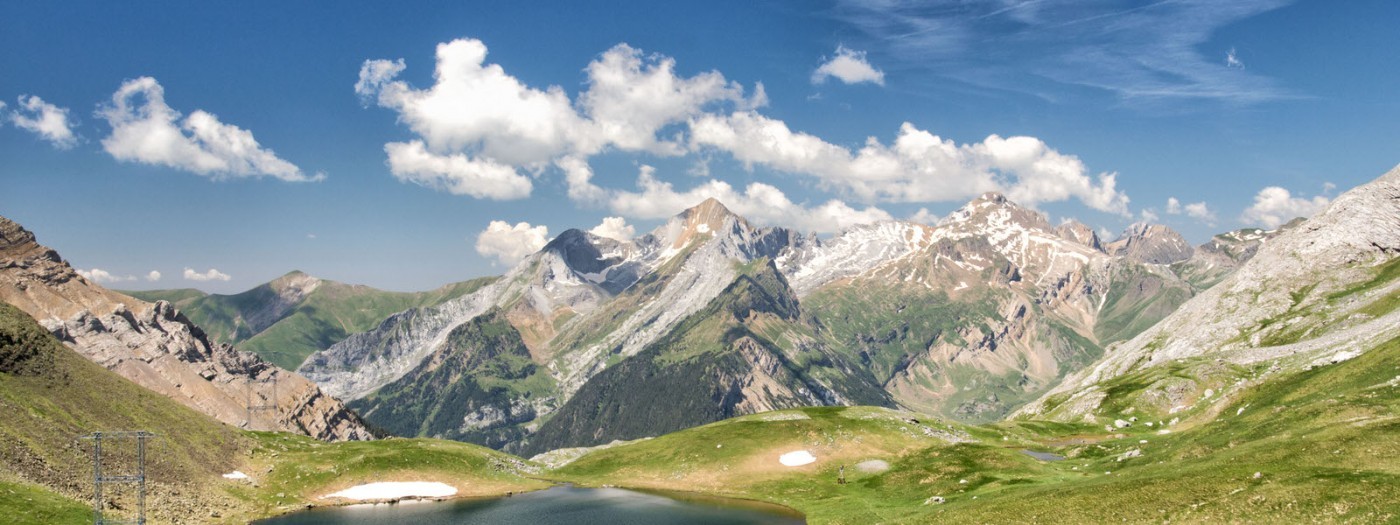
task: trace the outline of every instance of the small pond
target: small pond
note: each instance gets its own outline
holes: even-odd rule
[[[318,508],[257,522],[258,525],[367,525],[375,524],[414,525],[647,525],[661,523],[680,525],[796,525],[806,523],[800,515],[784,507],[757,502],[709,497],[691,494],[647,493],[615,488],[593,489],[559,486],[545,490],[508,497],[484,499],[466,499],[443,502],[422,502]]]

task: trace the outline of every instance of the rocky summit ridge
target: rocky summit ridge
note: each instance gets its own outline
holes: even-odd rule
[[[385,319],[376,329],[353,335],[309,357],[298,370],[334,395],[347,399],[372,422],[401,434],[446,436],[516,450],[592,444],[598,439],[628,439],[707,422],[691,417],[664,418],[650,429],[627,424],[629,435],[616,434],[615,408],[665,399],[659,413],[693,411],[718,417],[791,406],[862,403],[904,406],[970,420],[995,420],[1100,356],[1105,346],[1136,335],[1200,290],[1177,270],[1205,268],[1190,261],[1202,249],[1178,246],[1181,237],[1165,227],[1138,227],[1125,233],[1114,251],[1083,224],[1052,225],[1043,214],[989,192],[932,225],[893,221],[857,226],[825,239],[778,227],[758,228],[712,198],[680,213],[648,233],[626,242],[568,229],[488,286],[433,307],[410,309]],[[728,304],[772,303],[755,297],[792,297],[779,315],[724,315]],[[662,397],[635,385],[671,375],[687,377],[687,390]],[[1215,279],[1235,266],[1210,266]]]
[[[1019,411],[1022,415],[1070,420],[1091,419],[1104,412],[1110,382],[1126,375],[1169,366],[1184,368],[1173,375],[1197,378],[1189,381],[1165,379],[1147,384],[1141,402],[1168,413],[1183,410],[1223,389],[1237,389],[1252,383],[1247,381],[1221,386],[1204,380],[1208,368],[1270,364],[1265,375],[1292,369],[1307,368],[1351,359],[1400,335],[1400,309],[1395,309],[1395,298],[1400,292],[1396,266],[1400,249],[1400,166],[1375,180],[1346,192],[1313,217],[1275,233],[1249,230],[1215,238],[1206,252],[1217,259],[1255,253],[1218,284],[1201,293],[1159,323],[1109,352],[1101,361],[1068,377],[1062,384]],[[1256,246],[1238,246],[1244,239],[1268,240]]]
[[[231,425],[296,432],[327,440],[361,440],[373,438],[357,416],[306,378],[271,365],[255,355],[210,341],[206,334],[166,301],[146,302],[103,288],[81,276],[53,250],[38,243],[33,234],[13,221],[0,216],[0,299],[26,312],[76,352],[138,384]],[[246,408],[251,391],[255,404],[274,404],[279,408],[272,412],[255,412],[250,422]]]

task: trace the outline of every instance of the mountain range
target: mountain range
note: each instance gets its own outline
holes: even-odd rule
[[[1043,214],[1017,205],[998,194],[986,194],[933,225],[894,221],[855,227],[827,239],[782,228],[757,228],[712,199],[681,213],[646,235],[625,242],[569,229],[493,282],[438,305],[408,309],[310,355],[297,369],[377,425],[395,434],[443,437],[528,452],[648,436],[744,414],[798,406],[863,404],[916,409],[972,422],[996,420],[1101,356],[1107,345],[1132,338],[1229,273],[1278,231],[1247,230],[1223,234],[1197,248],[1161,225],[1134,225],[1110,243],[1081,223],[1051,224]]]

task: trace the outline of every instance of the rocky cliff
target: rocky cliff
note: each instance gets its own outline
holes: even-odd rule
[[[371,440],[371,435],[357,416],[304,377],[276,367],[252,354],[211,342],[205,333],[163,300],[151,304],[104,288],[83,278],[53,250],[38,244],[33,234],[14,222],[0,216],[0,299],[28,313],[68,346],[93,361],[133,381],[225,423],[255,429],[292,431],[327,440]],[[277,405],[274,411],[254,411],[250,422],[246,408],[250,401],[255,405]]]
[[[1109,352],[1102,361],[1069,377],[1058,387],[1020,411],[1022,415],[1072,420],[1111,416],[1110,411],[1136,404],[1137,410],[1175,414],[1282,370],[1312,367],[1350,359],[1400,335],[1400,195],[1400,170],[1399,166],[1374,181],[1343,194],[1316,216],[1281,232],[1257,247],[1255,255],[1215,286],[1198,295],[1155,326]],[[1237,375],[1243,369],[1254,374],[1226,384],[1214,378]],[[1116,384],[1129,376],[1140,378],[1131,390]],[[1171,377],[1159,377],[1151,371],[1172,368]],[[1132,399],[1122,400],[1113,395],[1133,391]]]

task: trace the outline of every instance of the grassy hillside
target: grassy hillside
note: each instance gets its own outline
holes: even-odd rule
[[[145,389],[93,363],[59,343],[29,316],[8,304],[0,303],[0,415],[0,471],[14,476],[0,481],[36,483],[67,498],[90,498],[91,461],[89,444],[76,438],[95,431],[148,430],[161,435],[153,446],[147,471],[155,482],[151,491],[162,501],[171,500],[165,512],[228,507],[235,505],[227,496],[204,488],[205,482],[236,467],[240,453],[252,443],[239,431]],[[33,496],[8,494],[14,487],[0,488],[0,502]],[[129,448],[117,445],[107,452],[122,463]]]
[[[1373,523],[1400,521],[1400,343],[1398,339],[1347,362],[1274,378],[1238,392],[1194,418],[1176,423],[1139,420],[1124,428],[1022,421],[970,428],[871,408],[815,408],[747,416],[592,453],[551,473],[558,478],[584,484],[701,491],[782,503],[806,513],[809,523],[985,523],[1340,522]],[[808,449],[818,462],[802,467],[783,467],[777,461],[780,453]],[[873,458],[890,463],[886,472],[863,473],[853,465]],[[920,427],[976,440],[955,444],[927,436]],[[1062,461],[1039,461],[1019,452],[1024,449],[1052,452],[1068,458]],[[849,484],[837,485],[837,469],[844,464]],[[944,497],[944,503],[925,503],[934,496]],[[1124,420],[1137,417],[1125,407]]]
[[[383,291],[368,287],[323,280],[317,288],[294,305],[283,305],[277,291],[282,281],[305,276],[299,272],[293,272],[274,281],[235,295],[206,295],[196,290],[183,289],[125,293],[147,301],[167,299],[218,342],[235,345],[241,349],[254,352],[283,368],[294,369],[311,353],[327,348],[351,334],[372,329],[390,315],[412,308],[429,307],[472,292],[496,279],[486,278],[450,284],[432,291],[411,293]]]
[[[463,495],[490,495],[541,488],[546,484],[522,477],[534,467],[519,459],[478,446],[446,441],[394,439],[370,442],[326,443],[288,434],[244,432],[221,423],[141,387],[93,363],[61,344],[24,312],[0,302],[0,516],[3,523],[30,524],[91,523],[91,448],[77,437],[96,431],[149,430],[160,436],[148,446],[148,515],[152,523],[197,522],[236,523],[321,503],[319,496],[359,483],[381,480],[441,481],[457,486]],[[134,464],[132,447],[109,443],[104,448],[108,472],[126,471]],[[253,483],[227,481],[220,476],[236,469],[253,476]],[[131,500],[124,495],[115,504],[130,509]]]

